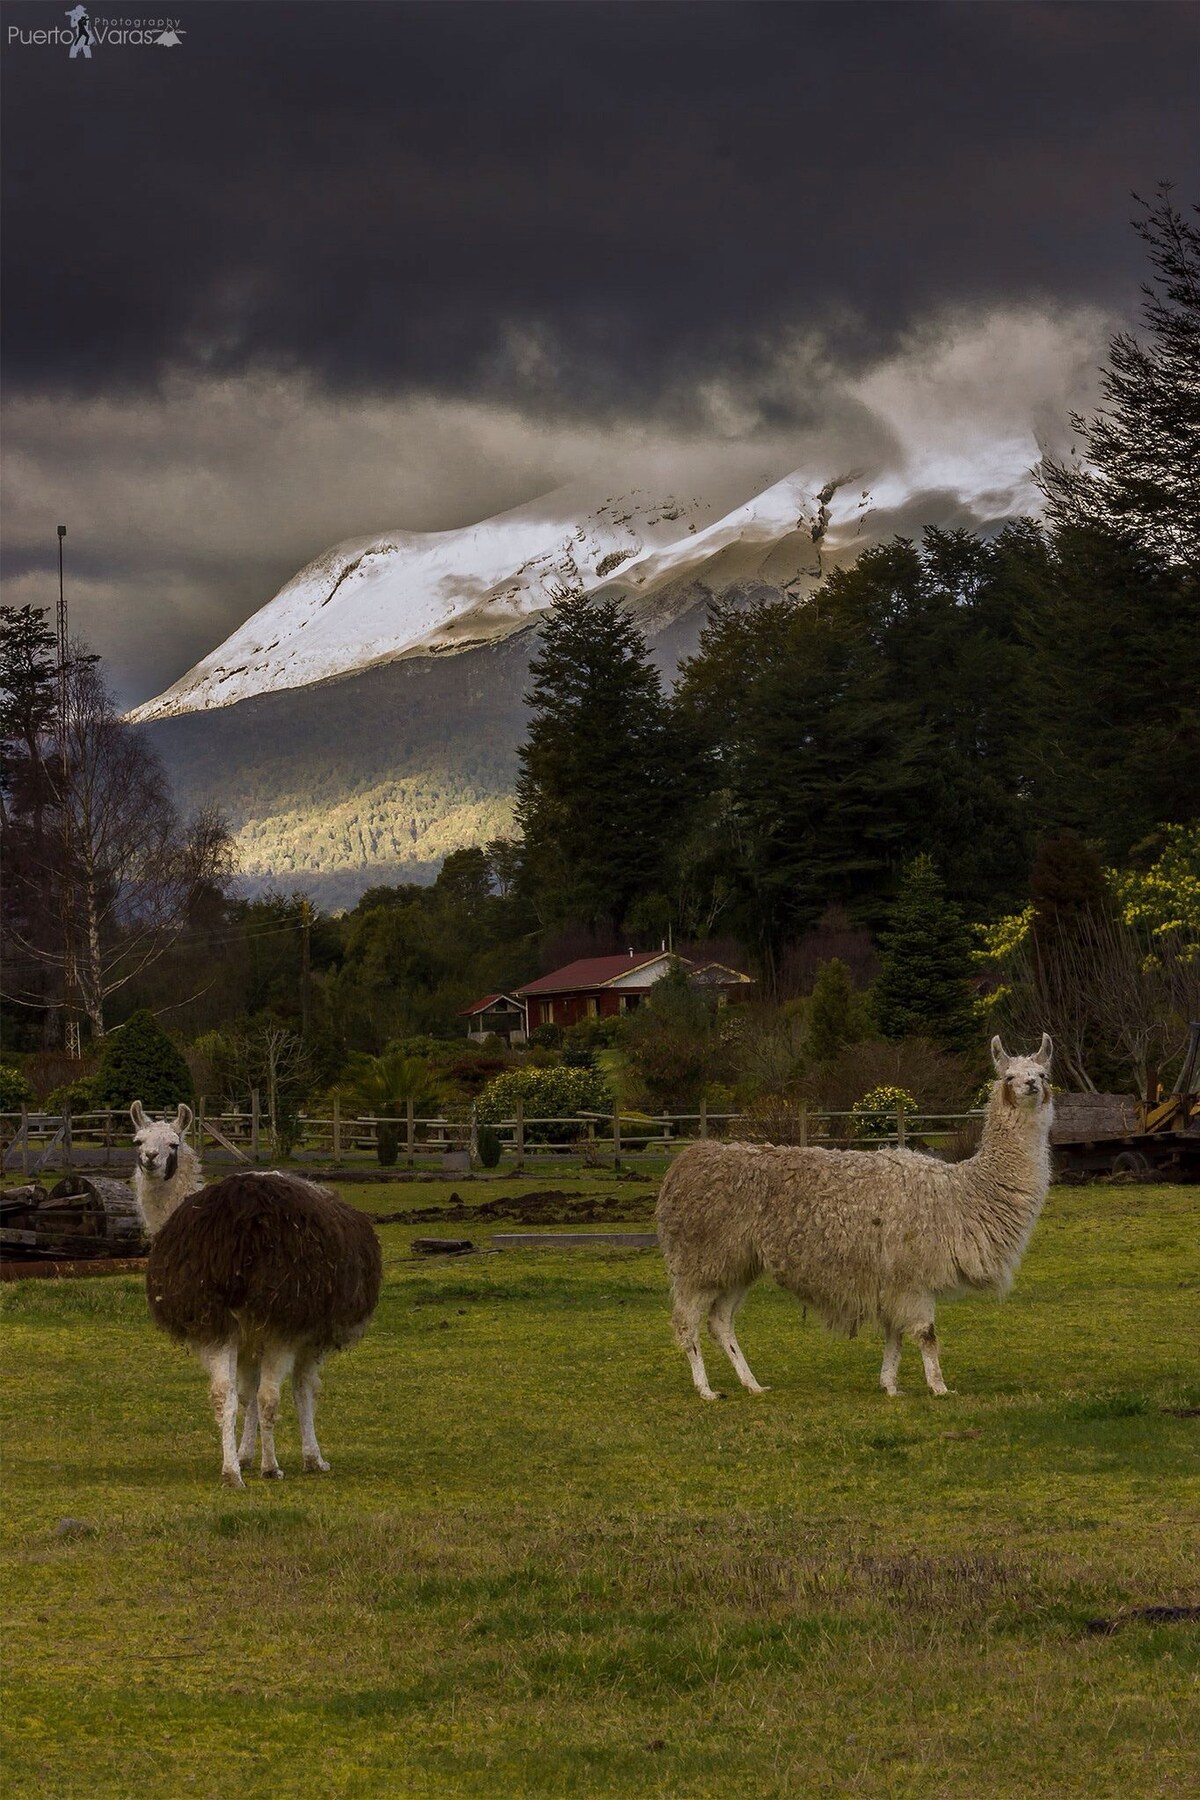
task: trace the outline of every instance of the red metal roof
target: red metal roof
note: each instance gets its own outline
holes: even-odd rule
[[[560,993],[602,987],[617,978],[661,960],[666,953],[661,950],[657,952],[596,957],[577,960],[516,990],[518,996]]]

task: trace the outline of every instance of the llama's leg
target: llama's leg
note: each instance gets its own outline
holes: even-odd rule
[[[320,1387],[320,1357],[312,1356],[298,1362],[293,1373],[293,1392],[300,1432],[304,1473],[328,1473],[331,1465],[322,1457],[315,1431],[315,1406]]]
[[[294,1351],[291,1347],[277,1344],[269,1347],[263,1354],[258,1393],[258,1410],[261,1441],[261,1474],[264,1479],[282,1479],[283,1472],[276,1459],[274,1433],[279,1409],[282,1384],[291,1373],[294,1362]]]
[[[716,1292],[708,1290],[686,1296],[676,1295],[673,1313],[673,1327],[677,1343],[687,1356],[696,1390],[704,1400],[715,1400],[721,1397],[709,1387],[700,1341],[701,1323],[717,1298]]]
[[[257,1359],[251,1360],[241,1357],[238,1363],[238,1397],[245,1410],[238,1456],[239,1465],[243,1468],[250,1467],[254,1459],[258,1429],[258,1388],[260,1377],[260,1366]]]
[[[885,1348],[880,1377],[880,1386],[889,1397],[898,1397],[900,1391],[897,1379],[902,1347],[902,1337],[900,1328],[888,1326]]]
[[[946,1395],[949,1391],[943,1377],[940,1366],[938,1341],[933,1320],[931,1317],[928,1323],[918,1328],[914,1335],[921,1351],[927,1383],[932,1394],[936,1396]]]
[[[713,1339],[727,1355],[742,1385],[752,1393],[760,1394],[767,1391],[754,1377],[735,1335],[734,1318],[748,1291],[748,1287],[742,1286],[727,1291],[717,1299],[710,1311],[708,1325]]]
[[[236,1427],[237,1411],[237,1339],[225,1344],[202,1350],[201,1355],[210,1373],[210,1395],[222,1445],[222,1482],[231,1488],[240,1489],[244,1487],[237,1457]]]

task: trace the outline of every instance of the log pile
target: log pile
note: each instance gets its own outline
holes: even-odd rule
[[[147,1245],[142,1218],[129,1183],[105,1176],[69,1174],[48,1191],[38,1183],[7,1190],[0,1197],[0,1253],[6,1261],[23,1260],[138,1257],[146,1253]]]

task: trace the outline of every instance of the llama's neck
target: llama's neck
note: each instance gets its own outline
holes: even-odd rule
[[[1008,1287],[1044,1204],[1050,1180],[1049,1136],[1054,1107],[1049,1101],[1032,1111],[1009,1103],[998,1086],[990,1098],[979,1152],[961,1166],[959,1257],[964,1279],[974,1284]]]
[[[181,1143],[177,1156],[177,1166],[170,1180],[164,1180],[137,1167],[134,1174],[133,1188],[148,1234],[153,1237],[181,1202],[204,1185],[199,1157],[189,1146]]]

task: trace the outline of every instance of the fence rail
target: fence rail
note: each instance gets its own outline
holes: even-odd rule
[[[572,1157],[586,1166],[623,1166],[666,1161],[687,1143],[702,1139],[743,1139],[831,1148],[917,1147],[952,1156],[967,1153],[980,1128],[981,1111],[888,1115],[887,1130],[866,1130],[860,1114],[805,1106],[744,1113],[679,1113],[650,1115],[626,1110],[540,1117],[517,1110],[513,1118],[484,1122],[473,1108],[467,1116],[417,1117],[411,1103],[400,1117],[343,1114],[337,1106],[329,1117],[301,1116],[281,1130],[272,1126],[253,1098],[247,1110],[211,1111],[201,1099],[188,1138],[209,1166],[290,1162],[350,1169],[380,1165],[381,1135],[385,1154],[395,1151],[394,1164],[409,1169],[464,1172],[480,1163],[479,1132],[486,1127],[500,1142],[499,1168],[522,1170],[531,1165]],[[0,1140],[4,1171],[19,1170],[25,1178],[46,1168],[80,1166],[132,1170],[134,1158],[128,1116],[122,1111],[48,1113],[25,1107],[18,1113],[0,1113]]]

